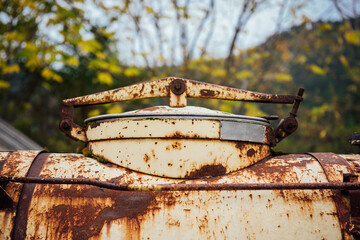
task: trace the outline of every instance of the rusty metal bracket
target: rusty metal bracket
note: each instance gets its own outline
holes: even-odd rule
[[[342,233],[343,239],[352,239],[351,236],[352,234],[358,240],[360,236],[360,189],[355,189],[346,191],[337,189],[332,189],[333,197],[336,207]],[[348,183],[358,183],[358,176],[345,159],[336,154],[332,153],[307,153],[318,161],[322,167],[326,175],[329,182]]]
[[[183,107],[187,105],[187,97],[196,98],[207,98],[227,100],[266,103],[295,104],[291,113],[291,117],[295,118],[297,109],[302,99],[302,94],[295,95],[288,95],[268,94],[232,88],[180,78],[169,77],[167,78],[141,83],[125,87],[102,92],[74,98],[68,99],[62,101],[62,117],[59,126],[61,131],[71,138],[85,142],[87,141],[85,129],[73,122],[73,108],[83,106],[110,103],[131,100],[160,97],[170,97],[170,107]],[[281,123],[281,128],[288,136],[289,129],[292,125],[285,119],[285,123]]]
[[[25,183],[48,184],[61,184],[84,185],[90,185],[110,189],[124,191],[196,191],[241,190],[314,190],[325,189],[356,190],[360,190],[360,182],[336,182],[314,183],[221,183],[217,184],[215,183],[211,184],[203,183],[198,184],[186,183],[164,184],[145,185],[131,184],[120,184],[92,179],[80,178],[54,178],[32,177],[21,177],[0,175],[0,182],[7,181]]]
[[[296,119],[298,109],[300,104],[303,99],[302,97],[304,92],[304,88],[300,88],[298,91],[296,99],[291,112],[290,112],[288,117],[281,119],[278,125],[274,131],[274,138],[271,144],[273,146],[274,146],[286,137],[288,136],[297,130],[298,124],[297,120]]]

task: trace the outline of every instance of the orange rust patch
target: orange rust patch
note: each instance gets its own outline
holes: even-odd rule
[[[250,157],[254,156],[256,152],[253,148],[249,149],[247,152],[247,156]]]
[[[196,139],[200,138],[200,135],[196,134],[189,134],[187,135],[182,133],[182,132],[177,131],[173,133],[165,136],[165,138],[176,138],[180,139],[187,138],[198,138]]]
[[[226,169],[223,165],[219,164],[217,165],[207,165],[203,166],[199,169],[189,173],[184,177],[187,178],[194,178],[211,177],[215,177],[223,175],[226,173]]]
[[[140,226],[141,217],[150,211],[156,211],[161,209],[161,205],[170,206],[175,204],[176,200],[170,192],[130,192],[105,189],[89,186],[73,186],[65,189],[58,186],[43,186],[39,193],[47,198],[51,197],[54,204],[46,214],[49,224],[56,224],[59,238],[88,239],[99,235],[104,226],[117,219],[126,219],[129,221],[136,221]],[[71,204],[65,200],[70,198],[72,199]],[[109,200],[113,203],[108,205]],[[96,198],[96,202],[91,200]]]
[[[177,150],[181,150],[182,148],[180,143],[178,142],[176,142],[172,144],[172,148]]]
[[[246,144],[243,142],[237,142],[235,147],[239,149],[240,150],[242,150],[245,146],[246,148]]]
[[[153,112],[159,110],[167,110],[166,107],[156,106],[152,107],[151,107],[143,109],[136,111],[136,113],[147,112]]]
[[[150,158],[146,153],[144,156],[144,161],[147,162],[151,159]]]

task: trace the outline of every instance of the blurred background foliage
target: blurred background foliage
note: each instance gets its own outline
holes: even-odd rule
[[[237,14],[233,18],[230,34],[226,37],[217,35],[214,30],[216,24],[221,21],[218,10],[226,1],[209,0],[204,2],[171,0],[158,2],[138,0],[134,1],[62,0],[0,0],[0,116],[52,152],[74,152],[81,143],[66,138],[58,129],[61,100],[168,76],[175,76],[267,93],[296,94],[298,87],[305,87],[305,100],[299,108],[299,128],[296,133],[279,144],[275,150],[287,152],[329,151],[338,153],[357,152],[347,141],[353,132],[360,131],[360,45],[359,17],[356,8],[359,4],[357,0],[342,1],[338,0],[327,1],[333,13],[339,17],[337,21],[315,21],[301,11],[314,2],[302,1],[269,1],[239,0],[235,2]],[[191,100],[190,104],[241,114],[255,116],[272,115],[287,116],[291,106],[272,105],[209,100]],[[276,29],[259,45],[242,48],[241,36],[247,34],[246,25],[258,12],[263,13],[269,5],[277,8]],[[168,105],[168,99],[152,99],[76,109],[76,122],[82,122],[85,118],[101,114],[122,112],[154,105]],[[213,54],[217,44],[223,46],[222,55]],[[285,29],[281,26],[285,21],[293,23]]]

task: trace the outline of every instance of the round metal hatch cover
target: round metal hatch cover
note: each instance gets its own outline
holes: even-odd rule
[[[269,126],[269,121],[264,118],[240,115],[219,111],[211,110],[206,108],[194,106],[190,106],[178,108],[175,108],[167,106],[157,106],[155,107],[151,107],[139,110],[136,110],[123,113],[101,115],[92,117],[85,120],[85,123],[93,122],[97,122],[110,121],[117,119],[132,118],[130,119],[149,118],[178,118],[205,119],[228,120],[238,120],[247,122],[251,122],[263,125]]]

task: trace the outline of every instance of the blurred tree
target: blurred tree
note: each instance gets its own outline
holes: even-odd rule
[[[61,149],[67,149],[66,145],[55,140],[60,136],[55,126],[60,114],[58,110],[61,99],[71,97],[114,85],[115,77],[119,78],[123,72],[118,60],[116,49],[112,46],[115,41],[112,33],[106,29],[92,24],[84,15],[84,11],[77,6],[84,1],[50,1],[16,0],[12,1],[1,1],[0,6],[2,17],[0,24],[0,89],[2,97],[1,112],[1,117],[9,121],[39,142],[45,146],[52,146],[56,145]]]

